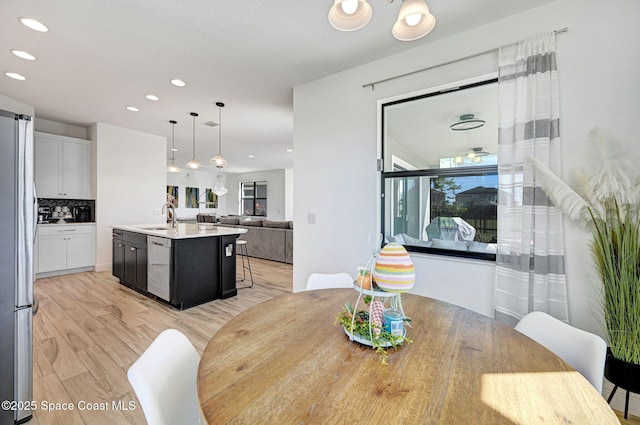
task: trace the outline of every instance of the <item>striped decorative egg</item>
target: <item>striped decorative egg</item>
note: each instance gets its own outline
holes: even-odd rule
[[[378,255],[373,274],[374,280],[378,287],[384,291],[401,293],[409,291],[415,285],[415,269],[409,254],[403,246],[395,242],[391,242],[383,247]]]

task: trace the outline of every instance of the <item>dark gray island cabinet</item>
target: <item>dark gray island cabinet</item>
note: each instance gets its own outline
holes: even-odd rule
[[[214,300],[227,298],[237,295],[236,282],[236,260],[235,243],[237,236],[247,230],[220,226],[207,226],[179,223],[174,229],[170,225],[141,225],[113,226],[113,249],[112,274],[119,279],[120,283],[148,296],[165,301],[181,310]]]

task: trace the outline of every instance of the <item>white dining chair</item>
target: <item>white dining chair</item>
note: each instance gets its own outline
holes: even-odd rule
[[[539,343],[560,357],[580,373],[595,387],[598,392],[602,393],[607,344],[603,339],[596,335],[571,326],[541,311],[536,311],[528,314],[520,320],[515,329]]]
[[[314,273],[309,276],[306,286],[306,290],[311,290],[335,288],[353,288],[353,278],[347,273],[342,272],[342,273],[327,274],[319,273]]]
[[[146,419],[149,425],[199,424],[206,423],[201,417],[199,402],[197,396],[197,371],[200,357],[193,346],[184,334],[174,329],[168,329],[159,334],[149,347],[129,369],[127,375],[140,403]]]

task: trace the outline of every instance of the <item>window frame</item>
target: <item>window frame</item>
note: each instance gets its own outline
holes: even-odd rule
[[[258,181],[254,181],[240,182],[240,211],[241,215],[247,215],[244,212],[244,200],[252,200],[252,210],[253,214],[249,214],[250,216],[263,217],[267,218],[268,200],[268,182],[265,180]],[[256,202],[259,200],[265,200],[265,213],[260,215],[255,214],[256,212]],[[266,193],[264,197],[257,197],[257,183],[264,184]],[[244,189],[245,185],[253,185],[253,197],[244,197]]]
[[[390,106],[472,88],[485,85],[497,83],[499,78],[491,77],[490,78],[463,85],[455,86],[449,89],[439,90],[380,103],[380,150],[381,154],[380,167],[380,232],[385,236],[386,216],[386,183],[387,179],[410,177],[459,177],[485,175],[498,175],[498,165],[488,165],[446,168],[439,168],[399,171],[384,171],[385,155],[385,108]],[[469,251],[462,251],[402,244],[407,251],[430,254],[495,262],[497,254]]]

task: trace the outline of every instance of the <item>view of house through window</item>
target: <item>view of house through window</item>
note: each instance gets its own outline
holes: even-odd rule
[[[498,183],[497,168],[497,83],[493,80],[441,93],[430,94],[383,105],[383,186],[382,231],[386,240],[402,243],[408,250],[494,260],[496,251]]]
[[[261,181],[259,182],[241,182],[241,215],[258,216],[267,216],[267,181]]]

